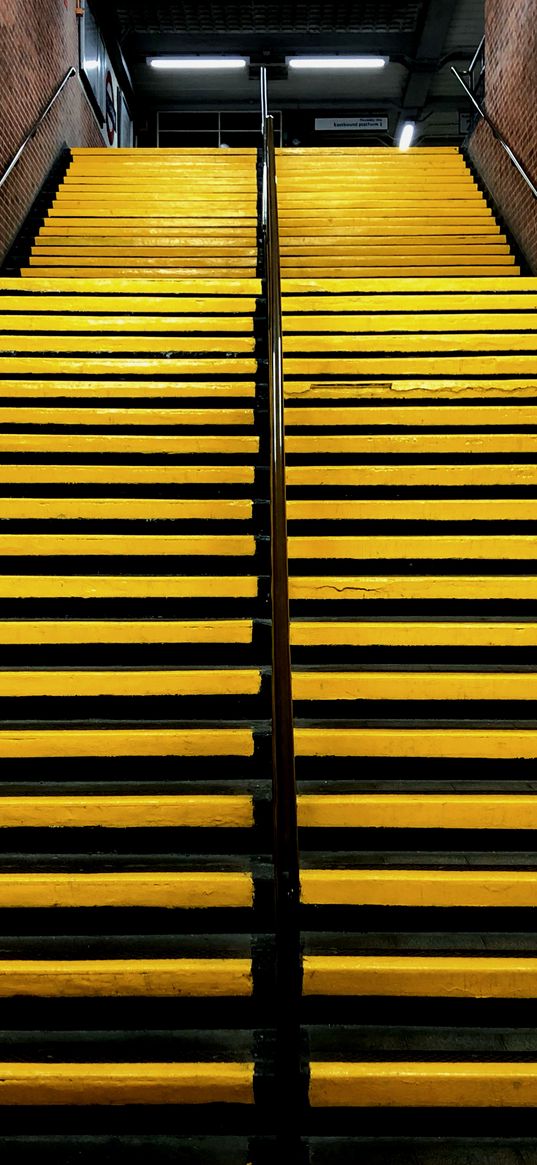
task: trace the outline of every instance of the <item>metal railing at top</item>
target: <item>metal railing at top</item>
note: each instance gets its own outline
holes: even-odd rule
[[[266,68],[261,68],[261,103],[263,146],[262,186],[262,228],[268,323],[268,370],[270,426],[270,503],[272,626],[272,752],[276,967],[275,1019],[276,1035],[276,1113],[279,1129],[287,1135],[293,1135],[292,1126],[300,1113],[301,1064],[299,1008],[302,990],[299,914],[299,864],[291,675],[284,427],[284,404],[279,236],[273,118],[268,113]]]
[[[494,137],[500,144],[514,165],[535,198],[537,198],[537,188],[523,166],[519,159],[502,134],[495,123],[489,116],[480,101],[475,91],[476,82],[475,77],[477,69],[479,69],[479,81],[481,80],[485,71],[484,56],[484,40],[482,40],[467,71],[463,76],[452,64],[451,70],[473,105],[479,116],[488,124]]]
[[[21,158],[26,148],[30,142],[36,135],[40,127],[57,100],[70,79],[77,75],[77,69],[73,66],[68,71],[47,104],[24,139],[17,151],[0,176],[0,190]]]

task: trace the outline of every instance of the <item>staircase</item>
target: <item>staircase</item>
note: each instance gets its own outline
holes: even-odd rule
[[[258,176],[255,150],[76,151],[19,278],[0,280],[2,395],[0,418],[2,657],[0,923],[0,1098],[4,1157],[20,1162],[52,1148],[58,1162],[174,1162],[178,1165],[271,1165],[276,1155],[312,1165],[506,1165],[535,1160],[537,1088],[536,808],[536,680],[537,360],[537,280],[525,276],[456,149],[409,150],[280,150],[277,155],[282,277],[292,653],[302,890],[304,1091],[298,1150],[275,1144],[273,846],[271,811],[269,532],[266,307],[258,246]]]

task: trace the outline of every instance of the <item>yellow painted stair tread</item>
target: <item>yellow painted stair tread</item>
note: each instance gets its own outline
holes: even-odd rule
[[[291,353],[313,351],[340,352],[344,351],[361,352],[399,352],[420,353],[428,351],[437,352],[467,351],[481,353],[508,350],[518,353],[537,349],[537,335],[531,332],[514,336],[510,334],[496,333],[492,332],[427,334],[381,335],[349,335],[339,336],[335,334],[306,335],[302,336],[287,335],[283,341],[284,352]]]
[[[19,464],[0,464],[0,483],[67,483],[152,484],[191,484],[195,485],[204,484],[214,485],[223,484],[254,484],[254,467],[240,465],[236,466],[168,465],[109,465],[100,463],[95,465]]]
[[[12,335],[4,334],[0,335],[0,352],[50,352],[62,351],[67,353],[88,351],[89,353],[106,351],[124,353],[149,352],[162,353],[167,351],[190,352],[226,352],[249,353],[254,351],[254,337],[230,335],[226,336],[190,336],[176,335],[156,336],[138,334],[134,336],[114,335],[57,335],[53,333],[28,335],[16,334]]]
[[[289,541],[289,556],[291,560],[304,558],[323,559],[361,559],[365,560],[384,559],[496,559],[515,560],[520,559],[535,560],[537,556],[537,539],[532,535],[503,535],[411,536],[332,536],[328,538],[320,536],[292,536]],[[0,551],[3,542],[0,538]]]
[[[218,436],[212,434],[188,435],[125,435],[114,433],[99,434],[17,433],[0,433],[0,452],[57,453],[63,454],[72,453],[90,454],[95,453],[109,453],[114,457],[126,454],[143,455],[184,455],[195,454],[202,455],[225,454],[241,455],[249,459],[258,452],[258,438],[254,436],[241,436],[225,434]]]
[[[30,380],[3,378],[0,382],[2,394],[5,398],[19,399],[39,397],[45,398],[80,399],[89,398],[94,402],[97,397],[101,400],[121,398],[125,399],[126,391],[129,399],[146,401],[155,398],[167,398],[185,401],[192,400],[195,406],[197,398],[223,399],[238,398],[250,399],[255,397],[255,383],[225,379],[214,381],[174,380],[170,381],[154,379],[148,381],[129,379],[128,389],[125,382],[106,378],[97,383],[93,380],[73,380],[51,379],[41,380],[33,376]]]
[[[493,376],[477,376],[471,380],[457,375],[448,380],[428,377],[417,380],[409,379],[385,378],[380,375],[377,380],[349,379],[341,377],[336,381],[285,381],[284,394],[287,400],[328,400],[339,399],[351,402],[373,399],[385,399],[393,402],[408,399],[418,399],[433,402],[438,399],[467,400],[489,398],[509,401],[511,397],[535,397],[537,390],[537,377],[527,376],[519,377],[515,380],[508,377],[498,379]]]
[[[454,285],[452,280],[445,277],[428,278],[424,282],[420,281],[417,290],[415,279],[411,277],[401,277],[386,279],[381,285],[376,278],[335,279],[327,277],[315,279],[297,279],[283,278],[282,283],[282,293],[295,295],[313,292],[334,292],[340,295],[344,293],[363,294],[386,294],[409,293],[413,294],[438,293],[461,295],[465,293],[506,292],[512,295],[515,285],[517,293],[530,292],[537,294],[537,276],[520,276],[514,285],[510,277],[483,277],[463,277]],[[0,279],[0,291],[3,283]]]
[[[254,417],[252,409],[230,408],[154,408],[137,408],[108,406],[79,408],[67,407],[42,407],[6,406],[0,408],[0,425],[8,424],[61,425],[104,427],[108,425],[171,426],[191,425],[210,426],[247,426],[253,424]],[[123,391],[128,394],[128,384]]]
[[[159,795],[76,796],[1,796],[0,801],[0,828],[56,827],[147,828],[171,827],[250,828],[253,824],[253,803],[250,795]]]
[[[501,333],[507,330],[527,332],[537,325],[537,316],[529,311],[498,312],[493,310],[477,310],[471,314],[428,313],[417,308],[409,308],[408,314],[381,314],[383,310],[389,312],[389,305],[381,304],[374,315],[370,304],[365,309],[368,314],[339,315],[336,308],[333,315],[309,314],[284,314],[284,331],[288,333],[320,333],[324,332],[341,333],[390,333],[397,332],[440,333],[471,332],[475,334],[484,332]],[[354,311],[350,303],[347,310]],[[311,312],[317,309],[309,308]]]
[[[287,356],[284,361],[284,372],[286,376],[297,375],[306,376],[331,375],[339,378],[371,375],[382,378],[402,376],[409,372],[415,377],[422,376],[443,377],[452,375],[463,378],[470,376],[482,377],[522,375],[534,378],[537,373],[537,362],[534,354],[500,354],[472,352],[453,355],[440,353],[428,356],[414,355],[410,352],[406,355],[389,354],[384,356],[313,357]],[[307,387],[303,385],[303,392],[307,391]]]
[[[3,1062],[0,1080],[0,1106],[100,1105],[200,1104],[213,1103],[253,1104],[253,1063],[224,1062],[212,1063],[108,1063],[57,1062],[53,1063]]]
[[[456,728],[436,729],[344,729],[322,729],[297,727],[295,731],[296,756],[358,756],[429,757],[433,758],[454,757],[500,759],[535,759],[537,755],[537,730],[523,729],[460,729]],[[513,877],[518,879],[519,873],[514,872]]]
[[[224,997],[250,996],[252,992],[251,960],[246,958],[188,958],[142,959],[63,960],[0,960],[0,997],[18,996],[63,998],[128,996],[133,997]]]
[[[306,905],[361,905],[437,907],[535,907],[537,903],[537,870],[460,869],[462,870],[410,869],[330,869],[301,871],[301,900]]]
[[[289,583],[290,599],[295,600],[314,599],[349,600],[364,601],[371,600],[428,599],[531,600],[537,599],[537,575],[446,575],[442,574],[438,576],[421,575],[361,576],[318,576],[290,577]]]
[[[408,454],[413,455],[438,453],[445,455],[460,453],[471,455],[478,453],[489,455],[493,453],[530,454],[534,455],[537,450],[537,434],[521,432],[501,433],[491,432],[455,433],[379,434],[330,434],[300,435],[291,433],[286,440],[287,453],[322,454],[340,453],[346,455],[353,453],[378,454]],[[0,435],[0,442],[6,441],[5,435]]]
[[[456,499],[368,500],[291,500],[287,502],[288,519],[295,521],[328,521],[404,520],[451,521],[537,521],[537,499],[490,499],[460,498]],[[0,498],[0,518],[10,515],[3,512],[6,502]],[[17,506],[14,502],[15,512],[13,516],[17,516]]]
[[[224,619],[196,621],[175,621],[156,619],[150,621],[138,620],[47,620],[43,619],[31,621],[13,619],[8,621],[0,621],[0,643],[26,644],[117,643],[241,643],[248,644],[252,642],[253,622],[248,619]]]
[[[146,872],[116,871],[109,873],[26,873],[0,874],[0,908],[143,907],[177,908],[250,907],[253,901],[253,883],[250,873],[213,871]]]
[[[135,268],[160,269],[172,268],[177,270],[186,269],[196,269],[201,275],[205,267],[213,271],[220,267],[224,270],[244,268],[250,270],[255,266],[256,258],[255,251],[244,255],[236,254],[229,256],[216,254],[158,256],[122,254],[118,255],[81,254],[83,255],[32,254],[29,258],[30,269],[55,267],[59,270],[66,268]]]
[[[11,332],[81,333],[88,332],[111,333],[117,332],[150,333],[155,331],[168,333],[209,332],[251,333],[253,329],[253,318],[245,315],[216,316],[163,314],[157,316],[120,314],[88,315],[82,307],[70,301],[69,306],[76,310],[71,314],[58,314],[56,306],[52,309],[55,314],[45,314],[45,309],[41,307],[42,314],[24,314],[0,315],[0,332]],[[0,312],[8,307],[0,297]],[[206,310],[221,306],[213,302]],[[39,304],[32,303],[32,310],[40,308]],[[141,308],[134,308],[135,313]],[[178,305],[174,303],[175,311]]]
[[[535,1107],[537,1103],[537,1064],[532,1062],[493,1062],[435,1061],[415,1062],[399,1061],[368,1062],[363,1063],[345,1062],[311,1062],[310,1069],[309,1101],[313,1107],[401,1107],[506,1108]]]
[[[403,956],[321,956],[309,956],[304,958],[304,995],[399,996],[466,998],[537,998],[537,959],[529,957],[511,958],[507,957]]]
[[[75,697],[79,696],[138,697],[162,696],[255,695],[260,692],[261,676],[258,669],[161,669],[101,669],[61,670],[45,668],[41,670],[21,670],[0,669],[0,697]]]
[[[501,266],[497,264],[485,265],[477,258],[473,258],[471,262],[460,261],[455,257],[449,262],[440,260],[423,266],[419,261],[412,262],[405,256],[400,262],[387,260],[375,264],[371,261],[366,267],[358,262],[350,266],[343,265],[332,259],[328,265],[334,272],[339,268],[342,276],[370,277],[375,275],[380,279],[387,279],[396,275],[401,267],[414,274],[414,280],[429,276],[441,275],[461,277],[466,274],[477,276],[482,274],[499,275],[505,271],[512,278],[519,276],[521,269],[517,266]],[[292,278],[297,278],[302,274],[313,279],[322,275],[322,266],[313,259],[302,267],[295,261],[282,265],[282,274]]]
[[[475,315],[481,320],[501,319],[507,329],[514,318],[533,319],[533,313],[537,307],[537,295],[529,291],[518,291],[518,280],[507,292],[471,291],[458,292],[452,284],[451,292],[422,294],[420,289],[412,293],[400,294],[381,291],[376,295],[347,292],[347,294],[311,295],[285,294],[282,301],[284,327],[291,321],[304,322],[304,330],[315,330],[315,322],[327,321],[328,325],[341,322],[341,331],[351,327],[380,327],[393,319],[395,329],[400,318],[410,325],[415,314],[419,325],[430,320],[434,328],[439,317],[432,313],[442,313],[446,319],[456,312],[455,318],[466,331],[465,322]],[[345,316],[338,313],[354,313]],[[385,313],[394,313],[386,318]]]
[[[199,265],[173,263],[168,267],[161,261],[156,269],[138,262],[134,263],[122,262],[117,269],[102,260],[95,264],[101,278],[107,278],[114,270],[124,283],[128,285],[129,279],[136,280],[143,278],[147,280],[154,279],[165,283],[166,279],[175,280],[181,277],[195,279],[205,278],[212,283],[219,274],[225,274],[216,265],[204,268]],[[68,279],[80,281],[91,268],[78,264],[59,267],[49,260],[49,266],[21,268],[21,275],[30,277],[35,276],[41,278],[46,277],[52,279],[61,271],[62,275]],[[242,275],[246,278],[254,276],[254,269],[252,265],[242,268],[234,264],[226,268],[225,277],[230,283]]]
[[[227,297],[261,295],[261,279],[236,279],[231,281],[222,277],[211,281],[188,278],[178,278],[173,281],[163,279],[161,287],[154,279],[122,280],[120,276],[92,277],[87,274],[82,278],[75,280],[58,275],[53,278],[47,278],[39,275],[35,278],[13,277],[0,277],[0,293],[18,294],[22,292],[67,293],[71,296],[78,294],[95,294],[102,297],[104,293],[119,295],[166,296],[194,296],[223,295]],[[535,288],[529,287],[520,290],[531,290]]]
[[[473,671],[460,672],[414,671],[304,671],[296,670],[293,674],[293,695],[295,700],[531,700],[537,699],[537,672],[517,672],[496,673]],[[12,673],[0,672],[0,694],[10,689]],[[129,692],[129,673],[123,673],[127,676],[125,691]],[[53,678],[50,690],[55,690]]]
[[[533,795],[495,794],[404,794],[301,794],[298,799],[298,823],[302,828],[432,829],[537,829],[537,799]]]
[[[0,556],[29,556],[66,555],[85,556],[89,555],[122,556],[150,555],[165,556],[230,556],[249,557],[255,554],[255,542],[253,537],[246,535],[217,535],[182,535],[32,534],[0,534]]]
[[[537,426],[537,405],[510,405],[507,413],[505,404],[482,406],[462,404],[455,408],[452,404],[445,406],[431,402],[428,408],[408,406],[400,407],[389,405],[378,407],[363,405],[354,407],[345,405],[328,407],[318,406],[286,407],[285,418],[286,426],[364,426],[427,427],[502,426]],[[0,409],[0,419],[4,413]]]
[[[449,465],[439,463],[426,465],[369,465],[287,466],[286,473],[288,485],[361,486],[411,486],[415,487],[430,486],[468,486],[537,485],[537,465],[527,464],[473,464]],[[0,481],[2,472],[0,467]]]
[[[291,644],[295,646],[321,646],[325,645],[344,646],[453,646],[454,640],[458,645],[475,646],[537,646],[537,622],[487,621],[467,621],[458,619],[450,621],[415,621],[389,619],[385,621],[345,620],[321,621],[293,621],[290,628]],[[2,628],[11,624],[0,624],[0,640],[3,633]]]
[[[257,597],[258,581],[256,576],[228,576],[212,575],[200,576],[182,575],[146,576],[142,574],[134,575],[42,575],[35,574],[14,576],[0,574],[0,598],[140,598],[145,599],[178,598],[253,598]]]
[[[186,357],[130,357],[119,354],[115,356],[74,356],[70,352],[63,357],[49,356],[5,356],[0,359],[0,373],[45,376],[69,375],[131,375],[164,376],[200,374],[219,377],[225,375],[235,376],[245,374],[251,377],[255,375],[256,365],[252,358],[237,356],[226,357],[210,356],[206,358]]]
[[[172,756],[253,756],[253,733],[247,729],[206,729],[106,729],[86,729],[0,730],[0,758],[32,757],[49,757]]]

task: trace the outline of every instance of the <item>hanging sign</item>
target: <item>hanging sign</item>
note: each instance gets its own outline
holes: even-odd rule
[[[385,116],[358,116],[356,117],[323,117],[315,118],[315,130],[320,131],[385,131],[388,129],[388,118]]]

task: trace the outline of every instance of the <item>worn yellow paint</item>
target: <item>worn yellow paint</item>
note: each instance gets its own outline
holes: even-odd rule
[[[104,828],[184,828],[230,828],[250,828],[253,824],[253,811],[252,798],[248,795],[122,795],[112,796],[1,796],[0,801],[0,828],[56,827],[77,828],[99,827]]]
[[[0,408],[0,424],[88,426],[96,427],[137,425],[145,427],[154,426],[172,427],[185,425],[192,426],[246,426],[254,424],[252,409],[228,408],[138,408],[120,407],[80,408],[66,407],[58,408],[41,407],[7,406]],[[128,394],[128,384],[124,391]]]
[[[171,335],[163,336],[139,335],[134,336],[114,335],[99,336],[87,335],[68,336],[51,334],[43,335],[13,335],[1,334],[0,339],[0,352],[38,352],[43,353],[60,351],[69,353],[73,351],[90,353],[107,351],[122,353],[177,351],[188,352],[217,352],[228,351],[241,353],[254,351],[254,337],[229,335],[220,337]]]
[[[302,828],[456,829],[537,829],[537,799],[532,795],[494,794],[399,794],[303,794],[298,797],[298,823]]]
[[[253,598],[257,596],[258,581],[256,576],[193,576],[95,575],[19,575],[15,576],[0,574],[0,598],[85,598],[89,599],[122,598],[160,599],[165,598]]]
[[[0,370],[10,375],[15,374],[46,376],[69,375],[73,376],[84,375],[142,375],[159,376],[204,374],[217,377],[230,374],[234,377],[243,374],[251,376],[255,374],[255,362],[248,358],[239,356],[221,357],[173,357],[169,359],[157,357],[90,356],[75,356],[70,353],[62,358],[55,356],[6,356],[1,359]]]
[[[450,621],[407,621],[390,619],[383,621],[340,621],[293,621],[290,628],[291,644],[297,646],[337,645],[342,646],[447,646],[451,647],[455,644],[463,646],[537,646],[537,622],[521,622],[466,621],[457,619]],[[0,623],[0,642],[3,633],[1,628],[7,625]]]
[[[32,318],[37,313],[54,313],[52,323],[56,315],[61,314],[67,329],[74,325],[84,329],[88,327],[86,316],[91,320],[96,319],[96,313],[105,313],[102,320],[111,328],[115,327],[115,319],[120,318],[127,328],[134,325],[135,317],[150,316],[152,326],[163,326],[157,322],[164,315],[166,325],[184,326],[185,318],[195,320],[197,329],[209,328],[209,321],[204,318],[204,313],[213,313],[218,320],[224,312],[226,327],[242,321],[250,325],[250,318],[257,304],[253,297],[198,295],[136,295],[114,294],[110,295],[58,294],[50,295],[38,293],[18,295],[18,282],[11,287],[11,294],[4,292],[0,298],[1,317],[10,323],[5,326],[16,326],[21,317],[4,313],[29,313]],[[44,326],[39,316],[35,327]],[[62,237],[70,229],[62,228]],[[136,320],[145,327],[145,320]]]
[[[0,453],[12,452],[78,454],[109,453],[114,457],[124,454],[145,455],[162,454],[171,456],[190,454],[226,454],[243,455],[249,459],[257,453],[259,444],[257,436],[223,434],[219,436],[203,433],[191,435],[176,434],[172,435],[120,434],[108,433],[104,434],[12,433],[0,433]]]
[[[518,334],[491,332],[429,334],[425,332],[417,334],[409,333],[393,336],[389,334],[377,335],[347,335],[327,334],[294,336],[288,334],[283,341],[284,353],[307,352],[375,352],[388,353],[397,352],[419,353],[429,350],[439,353],[446,352],[475,352],[482,353],[506,350],[516,353],[537,350],[537,336],[532,332]]]
[[[109,669],[59,670],[46,668],[38,670],[0,670],[0,696],[9,697],[58,696],[126,696],[237,695],[255,694],[259,692],[261,680],[260,671],[252,669],[184,669],[118,670]]]
[[[81,259],[86,264],[96,265],[95,260],[100,259],[113,260],[112,265],[117,265],[115,259],[127,260],[135,258],[137,263],[143,264],[157,259],[166,261],[171,258],[177,260],[187,260],[189,265],[227,266],[223,259],[232,259],[232,265],[249,266],[256,258],[257,252],[255,246],[251,246],[246,242],[236,241],[234,245],[221,244],[211,248],[209,254],[207,247],[156,244],[141,246],[132,241],[125,240],[118,245],[96,242],[79,244],[73,240],[66,244],[50,242],[43,242],[38,246],[33,246],[29,261],[32,265],[51,262],[62,264],[69,258]],[[176,266],[186,266],[185,262],[178,262]]]
[[[512,958],[498,957],[406,956],[306,956],[304,960],[304,994],[334,996],[404,996],[464,998],[537,998],[537,959],[529,957]],[[1,966],[0,962],[0,991],[1,987]]]
[[[59,314],[54,306],[54,315],[46,313],[42,307],[42,314],[22,314],[21,307],[18,314],[0,314],[0,332],[39,332],[82,333],[87,332],[110,333],[149,333],[153,332],[178,333],[200,332],[249,333],[253,331],[253,319],[247,316],[190,316],[166,315],[150,316],[138,314],[127,315],[123,314],[95,315],[82,314],[83,308],[78,309],[79,314]],[[0,308],[5,312],[7,304],[0,298]],[[161,346],[168,347],[168,335],[165,342],[161,339]],[[77,310],[77,305],[71,301],[70,308]],[[219,302],[210,305],[221,310]],[[177,312],[177,301],[173,306]],[[134,312],[139,312],[140,308],[134,308]],[[38,343],[38,336],[33,339]]]
[[[157,997],[220,997],[248,996],[252,994],[251,961],[246,958],[225,958],[78,960],[26,960],[0,961],[0,997],[23,996],[51,998],[128,996]]]
[[[436,729],[388,729],[306,728],[296,727],[295,732],[296,756],[332,756],[451,757],[502,759],[535,759],[537,755],[537,730],[521,729],[460,729],[456,728]]]
[[[439,521],[535,521],[537,517],[537,500],[515,499],[481,499],[465,498],[461,499],[363,500],[298,500],[292,499],[287,502],[288,519],[298,521],[325,521],[329,520],[346,521],[386,520]],[[0,518],[4,516],[2,500],[0,498]]]
[[[284,314],[284,332],[289,333],[329,332],[343,334],[410,332],[425,333],[455,333],[470,332],[474,334],[495,333],[510,331],[527,332],[536,326],[536,316],[528,311],[508,313],[493,311],[469,314],[428,314],[426,308],[425,313],[416,308],[409,308],[407,314],[381,314],[383,310],[389,311],[389,307],[379,304],[374,315],[371,302],[363,309],[365,314],[340,315],[332,308],[334,314],[305,314],[319,309],[310,308],[306,300],[303,305],[305,311],[298,315]],[[353,311],[352,305],[345,305],[347,311]],[[491,309],[497,307],[494,300],[490,305]],[[324,310],[332,304],[324,304]]]
[[[253,1104],[253,1063],[220,1062],[216,1063],[78,1063],[72,1062],[60,1063],[3,1062],[0,1080],[0,1105],[40,1105],[45,1106],[62,1105],[197,1104],[216,1103]]]
[[[386,454],[395,455],[403,453],[413,455],[439,453],[445,455],[460,453],[470,454],[481,453],[488,455],[495,453],[530,454],[534,456],[537,451],[537,434],[524,432],[504,433],[491,431],[475,433],[439,433],[352,435],[342,434],[288,435],[286,442],[287,453],[322,454]],[[5,438],[0,435],[0,443]]]
[[[429,407],[397,406],[387,405],[380,407],[340,405],[336,407],[320,406],[285,407],[286,426],[390,426],[418,428],[424,426],[452,427],[457,426],[510,426],[527,425],[537,426],[537,406],[510,404],[507,414],[505,404],[480,406],[463,404],[443,406],[429,401]]]
[[[290,598],[294,600],[304,599],[361,600],[376,599],[458,599],[501,600],[505,599],[528,600],[537,600],[537,576],[525,575],[458,576],[449,574],[438,577],[425,575],[403,576],[317,576],[291,577],[289,581]]]
[[[219,382],[173,381],[165,381],[153,379],[149,382],[128,379],[128,390],[124,381],[110,380],[65,381],[50,379],[12,380],[4,378],[0,380],[0,390],[5,397],[15,399],[28,397],[90,399],[94,402],[96,398],[103,399],[125,398],[126,390],[129,399],[174,398],[179,399],[214,398],[253,398],[255,394],[255,385],[244,381],[223,380]]]
[[[134,263],[126,261],[115,269],[111,262],[99,261],[95,266],[99,272],[101,279],[110,276],[113,270],[124,283],[128,284],[129,279],[136,280],[143,278],[147,280],[154,279],[162,283],[167,279],[174,280],[181,278],[206,278],[208,283],[213,281],[219,276],[224,274],[223,269],[216,266],[204,268],[198,264],[174,263],[167,268],[164,261],[159,261],[158,268],[149,267],[141,261]],[[21,275],[29,277],[56,279],[59,270],[67,280],[80,282],[91,268],[79,264],[59,267],[49,260],[49,266],[21,268]],[[227,267],[225,274],[226,282],[236,281],[241,275],[248,279],[253,277],[255,268],[234,264]]]
[[[514,285],[511,277],[494,277],[487,276],[477,277],[462,277],[455,285],[449,277],[442,276],[426,278],[417,285],[414,277],[405,276],[389,278],[379,284],[377,277],[367,277],[336,279],[328,277],[293,279],[286,276],[282,281],[282,294],[287,295],[333,293],[339,294],[378,295],[405,293],[424,295],[429,293],[461,295],[471,293],[476,294],[505,292],[509,294],[527,292],[537,294],[537,276],[520,276]],[[375,301],[370,302],[374,308]],[[3,284],[0,280],[0,291]],[[523,307],[522,299],[519,304]]]
[[[125,730],[113,729],[19,730],[0,730],[0,758],[34,757],[69,757],[92,756],[99,757],[122,756],[147,757],[160,756],[253,756],[253,736],[249,729],[135,729]]]
[[[93,555],[116,556],[154,555],[161,556],[252,556],[255,552],[254,538],[246,535],[138,535],[28,534],[16,535],[0,534],[0,556],[89,556]]]
[[[41,498],[0,498],[0,520],[77,519],[100,520],[201,520],[250,520],[252,515],[252,503],[248,500],[219,499],[215,500],[167,499],[151,499],[67,498],[63,499]]]
[[[193,872],[189,871],[171,872],[127,872],[115,870],[111,873],[28,873],[0,874],[0,908],[143,907],[177,908],[250,907],[253,901],[253,885],[250,873],[213,871]]]
[[[451,1107],[455,1108],[490,1107],[535,1107],[537,1103],[537,1064],[525,1062],[463,1062],[459,1061],[435,1062],[368,1062],[362,1063],[332,1062],[311,1062],[309,1096],[312,1107]]]
[[[37,620],[14,620],[0,622],[0,643],[8,644],[135,643],[251,643],[253,624],[251,620],[244,619],[205,621],[173,621],[158,619],[150,621],[123,621],[107,620],[99,621]]]
[[[476,672],[390,671],[297,671],[293,672],[293,695],[296,700],[523,700],[535,700],[537,696],[537,672]],[[11,685],[11,673],[0,672],[0,694]],[[125,691],[129,692],[129,673],[120,673],[127,676]]]
[[[415,465],[369,465],[287,466],[286,475],[288,484],[294,486],[302,485],[335,486],[411,486],[415,487],[430,486],[463,486],[467,487],[537,485],[537,464],[471,464],[449,465],[439,463]],[[3,480],[0,467],[0,481]]]
[[[501,265],[503,258],[498,259],[498,264],[487,266],[478,258],[474,258],[471,262],[452,257],[450,262],[440,259],[428,265],[423,265],[419,260],[413,261],[405,257],[398,260],[388,260],[376,264],[372,261],[366,266],[356,260],[353,266],[348,266],[334,259],[325,264],[314,257],[302,266],[299,261],[293,260],[283,264],[282,274],[292,279],[298,279],[301,274],[306,278],[319,278],[326,267],[330,266],[332,273],[339,268],[342,276],[370,277],[376,274],[379,279],[387,279],[397,275],[402,267],[414,274],[414,281],[430,276],[439,275],[461,277],[466,274],[471,276],[500,275],[503,271],[514,278],[520,274],[520,267]]]
[[[537,306],[537,295],[528,291],[518,292],[518,281],[510,287],[509,292],[468,291],[460,293],[453,284],[448,293],[433,293],[423,294],[415,289],[414,294],[388,294],[381,290],[376,295],[355,293],[339,294],[335,291],[328,296],[311,294],[305,296],[284,294],[282,301],[284,327],[295,321],[304,325],[304,330],[314,330],[314,321],[326,320],[330,329],[335,321],[342,331],[352,327],[376,330],[393,318],[396,331],[397,321],[407,319],[407,325],[417,324],[421,328],[422,317],[435,329],[438,318],[455,319],[462,330],[466,330],[465,322],[476,318],[485,322],[501,320],[501,328],[508,330],[513,319],[527,319],[529,327],[533,326],[530,321]],[[347,316],[337,313],[364,313]],[[429,313],[444,313],[439,317]],[[101,310],[92,307],[90,302],[89,310]],[[388,317],[382,313],[394,313]]]
[[[301,870],[301,900],[306,905],[362,905],[436,907],[535,907],[537,903],[537,871],[465,868],[460,870],[414,869],[357,869]]]
[[[93,465],[28,464],[0,464],[0,483],[79,484],[138,484],[142,485],[157,484],[173,485],[180,484],[208,485],[231,484],[254,484],[254,468],[249,466],[151,465],[109,465],[100,463]]]
[[[316,559],[407,559],[500,559],[513,560],[522,559],[533,560],[537,558],[537,539],[532,535],[494,535],[421,536],[333,536],[329,538],[318,536],[302,537],[294,536],[289,539],[289,559],[311,558]],[[2,550],[3,541],[0,537],[0,554]]]
[[[341,357],[311,358],[287,356],[284,362],[285,375],[332,375],[342,377],[372,375],[384,378],[396,376],[411,372],[413,376],[439,376],[454,375],[459,377],[509,375],[520,374],[534,377],[537,373],[537,361],[535,355],[514,353],[507,355],[481,354],[477,345],[477,352],[452,356],[440,354],[428,356],[416,355],[410,360],[404,356],[390,355],[382,357]]]
[[[102,296],[108,294],[134,296],[197,296],[222,295],[228,298],[238,296],[260,296],[262,287],[260,279],[241,278],[230,280],[222,276],[211,281],[181,277],[174,280],[164,279],[161,285],[146,276],[135,281],[122,280],[120,276],[92,277],[87,273],[76,281],[57,274],[52,279],[39,274],[34,277],[0,277],[0,292],[10,294],[26,292],[52,294],[67,293],[71,296],[81,294]],[[521,287],[520,290],[535,290],[535,287]],[[59,227],[65,225],[62,220],[56,220]],[[185,300],[175,300],[176,306]]]

